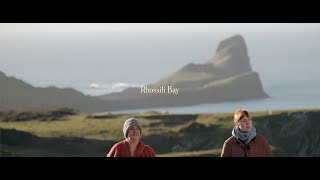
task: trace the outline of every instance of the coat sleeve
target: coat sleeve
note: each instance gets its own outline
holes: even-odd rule
[[[232,157],[232,150],[230,146],[227,142],[224,142],[223,147],[221,153],[221,157]]]
[[[267,140],[265,140],[265,143],[266,153],[265,157],[273,157],[273,154],[269,144]]]
[[[156,157],[156,154],[152,147],[151,147],[147,145],[146,144],[145,150],[148,152],[146,153],[148,157]]]

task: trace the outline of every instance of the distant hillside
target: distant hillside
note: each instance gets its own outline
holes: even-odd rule
[[[65,107],[72,108],[79,110],[83,112],[91,112],[102,111],[107,108],[112,106],[115,108],[115,103],[102,101],[94,97],[86,96],[80,92],[70,88],[66,88],[62,89],[54,87],[41,88],[37,88],[30,85],[14,77],[7,77],[4,73],[0,71],[0,109],[28,110],[35,109],[50,109],[61,108]]]
[[[224,40],[220,43],[214,57],[204,64],[198,64],[190,63],[180,69],[171,75],[153,84],[147,85],[152,88],[155,88],[171,86],[180,90],[179,94],[149,94],[141,93],[141,88],[129,88],[119,93],[114,93],[101,96],[98,97],[104,100],[114,100],[131,106],[129,107],[140,108],[154,107],[177,106],[193,105],[195,104],[228,101],[235,101],[270,97],[265,93],[258,73],[253,71],[250,64],[246,45],[242,36],[237,35]]]

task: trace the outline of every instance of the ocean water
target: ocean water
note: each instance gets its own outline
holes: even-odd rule
[[[141,113],[149,111],[155,111],[164,113],[183,114],[207,113],[226,112],[235,112],[239,108],[245,108],[251,111],[265,111],[269,112],[275,110],[302,109],[320,109],[320,85],[316,84],[308,86],[301,84],[301,88],[281,86],[277,87],[267,87],[263,89],[271,96],[268,98],[243,101],[231,102],[213,103],[201,104],[189,106],[177,107],[153,108],[138,109],[121,111],[113,111],[110,113]]]

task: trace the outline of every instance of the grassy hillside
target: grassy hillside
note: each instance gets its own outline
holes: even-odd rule
[[[130,117],[135,117],[141,120],[143,128],[142,140],[153,147],[159,157],[205,156],[208,157],[219,156],[224,141],[230,136],[233,125],[232,113],[196,114],[163,114],[155,112],[148,112],[141,114],[108,114],[104,115],[90,114],[65,114],[58,118],[44,121],[42,116],[34,116],[34,118],[21,121],[3,121],[5,112],[0,113],[2,121],[0,121],[1,141],[1,156],[105,156],[115,142],[123,139],[122,127],[125,120]],[[318,119],[320,116],[320,109],[314,110],[296,110],[265,112],[252,112],[253,118],[253,122],[257,129],[257,132],[265,136],[271,145],[273,152],[275,156],[291,156],[295,157],[306,156],[320,156],[320,122]],[[11,119],[16,119],[12,117],[12,111],[11,110]]]

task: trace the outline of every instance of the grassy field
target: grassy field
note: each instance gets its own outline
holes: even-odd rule
[[[142,140],[147,144],[153,147],[159,157],[204,157],[212,157],[220,155],[223,143],[231,134],[231,130],[233,127],[233,113],[191,114],[165,114],[154,112],[146,112],[141,114],[82,114],[64,115],[60,117],[49,120],[45,120],[40,116],[34,116],[37,118],[15,121],[5,121],[5,113],[2,113],[0,124],[1,132],[1,156],[85,156],[89,157],[96,156],[101,157],[105,156],[115,142],[123,139],[122,129],[124,121],[130,117],[135,117],[141,120],[143,128]],[[257,127],[257,132],[265,136],[271,145],[275,156],[320,156],[320,120],[320,109],[309,110],[296,110],[265,112],[252,112],[253,120],[253,124]]]

